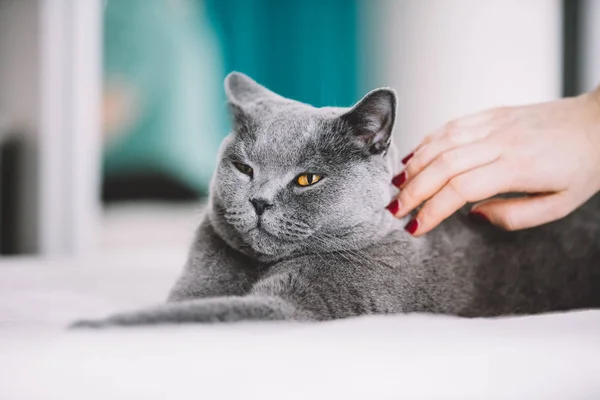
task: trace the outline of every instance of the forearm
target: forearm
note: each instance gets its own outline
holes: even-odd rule
[[[267,321],[301,319],[303,315],[297,312],[293,306],[279,298],[263,296],[227,296],[193,300],[167,304],[138,311],[115,314],[107,318],[98,320],[81,320],[70,326],[74,328],[98,328],[114,326],[125,326],[163,324],[199,323],[232,322],[255,320]]]

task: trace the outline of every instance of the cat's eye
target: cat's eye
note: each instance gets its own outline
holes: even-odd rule
[[[322,179],[322,176],[318,174],[308,173],[300,175],[296,178],[296,182],[299,186],[304,187],[312,185],[316,183]]]
[[[239,171],[248,176],[252,178],[253,176],[253,169],[249,166],[245,164],[236,162],[233,162],[233,164]]]

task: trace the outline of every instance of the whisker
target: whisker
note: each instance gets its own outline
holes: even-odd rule
[[[298,220],[297,221],[291,220],[287,220],[285,221],[284,221],[286,225],[291,226],[289,225],[294,226],[298,228],[310,229],[310,225],[302,221]]]
[[[361,265],[365,265],[359,262],[364,261],[370,266],[379,266],[381,265],[386,266],[389,268],[393,268],[395,267],[378,258],[376,259],[367,255],[367,254],[359,252],[358,249],[342,249],[336,249],[331,251],[337,252],[346,256],[346,260],[349,256],[350,257]],[[340,239],[322,232],[320,232],[319,235],[312,236],[314,237],[322,242],[322,244],[325,239],[325,243],[329,243],[333,242],[335,244],[341,245],[345,244]]]
[[[302,230],[291,228],[285,228],[285,231],[295,233],[297,233],[301,235],[306,235],[312,232],[309,230]]]
[[[330,252],[332,253],[336,253],[338,254],[347,261],[353,264],[357,264],[363,266],[365,265],[362,263],[360,258],[359,258],[354,254],[350,253],[346,250],[342,249],[337,249]],[[326,240],[329,238],[324,238],[317,236],[313,236],[318,242],[323,244],[327,244],[331,241]],[[331,238],[329,239],[333,239],[335,238]],[[367,261],[369,260],[364,260]]]

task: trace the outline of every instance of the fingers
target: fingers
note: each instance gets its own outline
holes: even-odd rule
[[[555,194],[542,195],[527,197],[508,199],[494,199],[483,202],[473,207],[472,212],[475,212],[483,216],[493,224],[501,227],[507,230],[516,230],[528,228],[544,224],[562,218],[572,211],[574,207],[572,206],[568,196],[563,191]]]
[[[439,173],[441,168],[445,169],[446,173],[441,175],[441,177],[453,172],[456,175],[469,169],[492,161],[490,157],[493,159],[499,157],[499,152],[495,151],[493,156],[490,150],[493,144],[480,144],[478,148],[474,148],[470,145],[481,141],[481,139],[489,134],[490,130],[486,128],[478,130],[457,130],[451,134],[447,134],[435,140],[433,140],[416,153],[408,163],[404,171],[392,182],[398,186],[405,182],[409,182],[414,178],[418,178],[431,166],[435,166],[435,170]],[[483,161],[477,162],[476,158],[481,158]],[[421,201],[425,200],[427,198],[422,198]],[[446,179],[451,178],[446,175]],[[443,181],[438,188],[439,190]],[[428,173],[431,175],[432,171]]]
[[[515,186],[512,175],[506,173],[506,166],[501,162],[497,162],[471,170],[453,178],[428,200],[415,217],[407,226],[407,230],[413,235],[418,236],[428,232],[468,202],[474,202],[486,199],[500,193],[513,191]]]
[[[406,164],[408,160],[411,157],[422,148],[435,139],[442,135],[444,131],[443,129],[439,129],[433,133],[426,136],[409,155],[402,160],[403,164]]]
[[[490,111],[482,112],[447,123],[443,126],[432,133],[426,136],[414,150],[402,160],[403,164],[407,164],[413,157],[430,144],[443,141],[445,145],[439,144],[430,149],[425,153],[420,156],[425,158],[417,163],[422,168],[428,164],[439,152],[453,148],[460,144],[478,140],[489,135],[494,125],[486,123],[499,114],[499,110],[488,110]]]
[[[477,142],[472,144],[454,149],[441,154],[423,170],[417,175],[413,179],[409,169],[404,172],[407,174],[408,182],[403,187],[398,197],[400,205],[397,215],[402,218],[415,208],[438,192],[453,178],[475,168],[489,164],[497,160],[501,154],[501,148],[497,145],[493,143],[481,142]],[[470,185],[475,185],[478,183],[474,182]]]

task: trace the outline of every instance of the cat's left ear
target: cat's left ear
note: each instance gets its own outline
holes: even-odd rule
[[[390,145],[392,132],[395,120],[397,99],[395,91],[389,88],[380,88],[370,92],[361,99],[352,109],[340,117],[343,120],[352,128],[353,134],[360,145],[365,147],[370,154],[378,154],[385,153]]]

